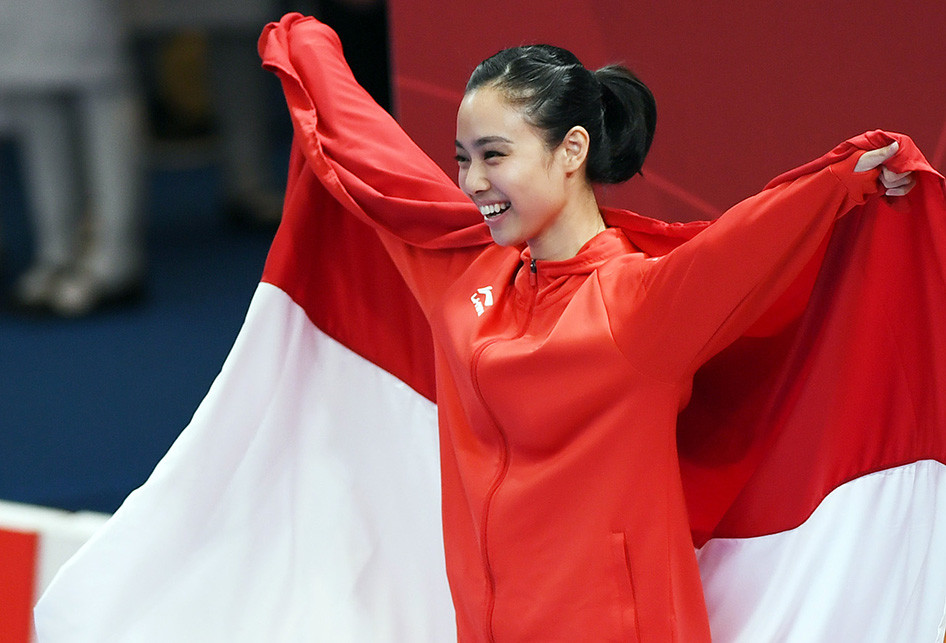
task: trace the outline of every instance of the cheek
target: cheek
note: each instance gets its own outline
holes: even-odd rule
[[[543,173],[534,173],[519,184],[519,193],[527,199],[533,208],[542,211],[557,204],[561,199],[561,186],[550,180],[548,176]]]

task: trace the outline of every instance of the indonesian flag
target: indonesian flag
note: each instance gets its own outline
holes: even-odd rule
[[[113,641],[448,641],[456,638],[441,538],[438,452],[431,338],[426,321],[372,229],[351,214],[354,206],[315,143],[323,133],[313,118],[317,97],[278,65],[280,41],[263,36],[264,60],[281,75],[296,128],[284,217],[236,344],[194,418],[146,483],[132,494],[101,531],[63,568],[35,609],[38,640],[101,643]],[[943,181],[906,136],[874,132],[843,144],[827,155],[772,182],[789,181],[846,156],[899,139],[902,151],[889,163],[895,171],[915,170],[919,183],[906,198],[877,197],[841,218],[817,261],[756,327],[698,372],[692,401],[680,418],[679,451],[714,641],[942,642],[946,609],[946,194]],[[666,251],[702,229],[653,222],[648,233],[653,252]],[[430,162],[408,169],[436,195],[457,190]],[[371,162],[404,164],[394,149],[382,148]],[[399,151],[416,159],[420,151],[406,146]]]

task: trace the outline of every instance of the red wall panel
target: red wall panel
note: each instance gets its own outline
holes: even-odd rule
[[[644,176],[606,192],[605,202],[662,218],[680,220],[713,216],[741,198],[758,191],[771,177],[825,152],[843,139],[869,129],[880,128],[909,133],[937,166],[943,169],[946,149],[946,4],[930,0],[908,6],[885,2],[817,3],[792,0],[782,3],[654,3],[602,0],[436,3],[419,0],[390,0],[395,98],[399,120],[420,145],[453,176],[455,112],[466,79],[476,62],[502,48],[521,43],[548,42],[572,49],[590,68],[621,60],[637,71],[653,90],[658,100],[658,130]]]

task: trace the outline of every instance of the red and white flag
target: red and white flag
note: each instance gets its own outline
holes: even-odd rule
[[[35,610],[39,641],[444,641],[455,639],[454,618],[444,570],[432,350],[427,323],[372,229],[351,214],[359,207],[321,156],[319,137],[333,135],[331,119],[317,120],[321,97],[290,68],[339,54],[313,51],[305,63],[270,32],[261,43],[265,61],[281,75],[296,129],[285,214],[245,324],[218,378],[191,422],[148,480],[59,574]],[[787,182],[845,156],[898,139],[902,147],[891,169],[917,171],[918,184],[906,199],[876,198],[840,219],[823,253],[764,320],[698,373],[692,401],[680,418],[680,458],[714,641],[762,641],[943,641],[946,613],[946,198],[943,181],[906,137],[875,132],[847,142],[826,156],[775,180]],[[458,190],[418,149],[402,144],[370,149],[372,165],[404,169],[408,180],[428,186],[416,196],[463,218],[470,212]],[[679,227],[654,222],[652,246],[684,243]],[[362,119],[367,97],[344,98],[345,110]],[[390,128],[371,115],[365,126]]]

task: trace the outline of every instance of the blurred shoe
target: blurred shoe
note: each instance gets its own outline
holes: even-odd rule
[[[16,307],[26,310],[41,310],[47,307],[59,280],[64,270],[63,266],[43,263],[32,266],[17,280],[14,286],[12,296],[13,303]]]
[[[87,315],[97,310],[115,305],[135,303],[142,299],[144,292],[143,280],[137,277],[121,279],[107,279],[86,270],[78,270],[61,274],[48,300],[48,308],[56,315],[73,318]]]

